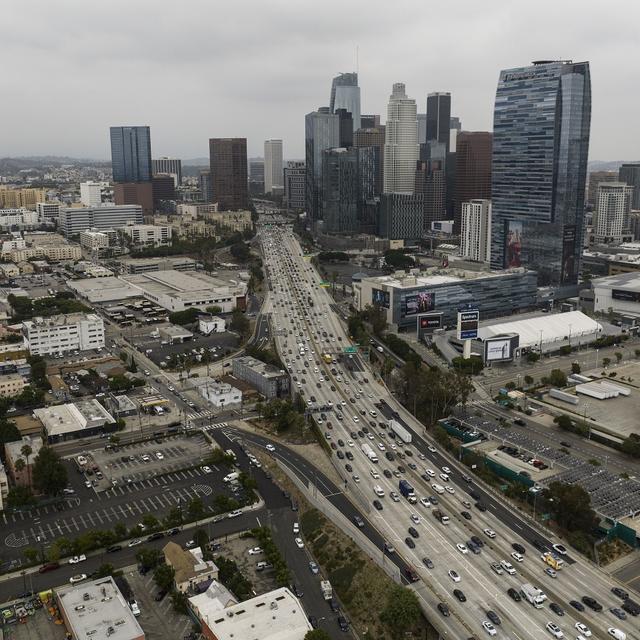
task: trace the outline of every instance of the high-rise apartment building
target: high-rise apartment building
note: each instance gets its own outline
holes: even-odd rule
[[[295,211],[302,211],[305,207],[305,179],[306,171],[304,162],[296,161],[288,161],[287,165],[284,169],[284,205],[289,209]]]
[[[461,221],[462,203],[478,199],[491,199],[491,182],[492,132],[462,132],[457,134],[456,149],[456,177],[454,201],[454,233],[460,233]]]
[[[87,207],[97,207],[101,205],[102,201],[102,187],[101,183],[88,181],[80,183],[80,200],[82,204]]]
[[[305,115],[305,159],[306,179],[305,196],[307,216],[313,226],[321,217],[322,201],[321,197],[322,181],[322,152],[326,149],[339,147],[339,116],[330,112],[330,108],[322,107],[315,111]]]
[[[523,266],[537,271],[539,285],[574,287],[577,283],[583,240],[585,187],[591,108],[591,88],[588,62],[573,63],[569,61],[539,61],[527,67],[503,70],[500,74],[495,103],[492,160],[492,219],[491,268],[496,269]]]
[[[596,242],[603,243],[621,243],[623,232],[629,231],[630,227],[629,221],[631,208],[631,201],[633,193],[633,187],[621,182],[603,183],[599,184],[596,210],[594,216],[594,233]]]
[[[475,199],[470,201],[463,202],[461,206],[461,220],[460,253],[463,258],[480,262],[489,262],[491,257],[491,201],[486,199]]]
[[[36,203],[47,201],[47,191],[43,189],[25,188],[27,189],[11,189],[4,186],[0,186],[0,208],[24,208],[32,210],[36,210]]]
[[[640,209],[640,163],[624,163],[619,169],[619,181],[625,183],[633,188],[633,192],[631,202],[631,208],[635,210]]]
[[[360,89],[358,85],[358,77],[357,73],[352,72],[350,73],[341,73],[333,79],[332,83],[330,99],[330,109],[331,113],[336,113],[338,109],[344,109],[350,113],[352,117],[353,132],[361,127],[360,98]]]
[[[248,188],[248,175],[246,138],[214,138],[209,140],[212,201],[217,202],[221,211],[228,210],[247,210],[249,205]]]
[[[417,113],[415,100],[407,97],[404,83],[395,83],[389,100],[385,133],[383,189],[385,193],[404,193],[413,194],[415,185],[415,170],[419,152],[419,147],[417,135]]]
[[[122,126],[110,128],[112,167],[113,181],[125,183],[130,182],[150,182],[152,178],[152,166],[150,132],[150,126]]]
[[[264,146],[264,194],[271,194],[276,186],[281,191],[283,187],[283,147],[282,140],[273,139],[265,141]]]
[[[598,200],[598,188],[601,183],[608,182],[616,182],[623,181],[619,179],[618,171],[593,171],[588,173],[588,179],[586,203],[595,208]]]
[[[174,186],[179,187],[182,181],[182,171],[181,160],[179,159],[168,157],[163,157],[152,160],[152,171],[153,175],[164,174],[169,174],[174,176]]]
[[[22,332],[25,344],[31,355],[44,355],[70,352],[76,350],[80,351],[103,348],[105,344],[104,322],[97,314],[87,314],[77,313],[75,314],[61,315],[44,318],[39,317],[22,322]]]

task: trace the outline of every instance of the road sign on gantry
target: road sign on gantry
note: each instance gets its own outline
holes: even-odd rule
[[[344,348],[344,353],[351,353],[351,354],[359,352],[358,351],[358,347],[356,346],[349,346]]]

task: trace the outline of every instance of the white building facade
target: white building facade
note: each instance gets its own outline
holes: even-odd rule
[[[104,230],[117,228],[132,224],[143,224],[143,214],[141,205],[114,205],[109,206],[74,208],[61,208],[59,223],[60,231],[66,236],[75,236],[88,229]]]
[[[415,100],[407,97],[404,83],[395,83],[389,100],[385,133],[383,192],[388,193],[397,192],[414,194],[416,163],[419,157],[417,109]]]
[[[139,225],[129,225],[121,228],[120,231],[130,239],[133,244],[142,245],[158,246],[170,244],[172,239],[172,227],[168,225]]]
[[[102,195],[101,197],[102,187],[101,183],[93,182],[80,182],[80,199],[82,204],[86,207],[99,207],[102,203]]]
[[[272,193],[274,187],[283,188],[283,145],[282,140],[275,139],[265,141],[264,146],[264,189],[267,194]]]
[[[36,205],[36,210],[38,217],[40,223],[49,223],[58,221],[60,210],[60,204],[56,202],[38,202]]]
[[[601,183],[598,188],[597,206],[594,218],[595,236],[597,242],[618,243],[622,241],[623,232],[629,229],[630,223],[631,200],[634,188],[624,183],[612,182],[610,183]]]
[[[105,344],[105,336],[103,319],[94,314],[71,314],[42,318],[36,318],[22,322],[22,331],[27,349],[34,355],[47,355],[104,348]]]
[[[478,199],[462,203],[461,222],[461,256],[467,259],[480,262],[489,262],[491,254],[491,201],[486,199]]]
[[[8,229],[12,227],[27,228],[32,228],[37,227],[39,223],[38,214],[36,211],[32,211],[25,208],[19,209],[0,209],[0,227]]]

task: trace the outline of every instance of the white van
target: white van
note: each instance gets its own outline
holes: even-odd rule
[[[435,483],[431,485],[433,490],[437,493],[439,494],[443,494],[444,492],[444,488],[440,485]]]
[[[608,634],[617,640],[626,640],[626,633],[616,628],[608,628]]]
[[[385,493],[381,486],[379,485],[375,485],[374,487],[374,491],[377,496],[380,497],[384,497]]]

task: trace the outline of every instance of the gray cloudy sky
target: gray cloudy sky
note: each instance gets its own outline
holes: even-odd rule
[[[150,124],[154,158],[163,154],[186,158],[208,155],[208,137],[247,136],[250,155],[261,155],[265,138],[283,138],[286,158],[303,157],[304,114],[328,103],[331,77],[338,72],[354,70],[357,44],[363,113],[385,113],[392,82],[403,81],[423,113],[428,91],[451,91],[454,114],[461,117],[466,130],[491,130],[493,101],[499,71],[538,59],[567,58],[590,61],[593,93],[590,158],[604,160],[640,158],[640,126],[638,121],[640,40],[640,1],[622,0],[608,5],[596,0],[463,0],[448,2],[423,0],[128,0],[23,0],[3,3],[0,47],[4,90],[0,121],[0,156],[46,154],[109,158],[108,126]]]

